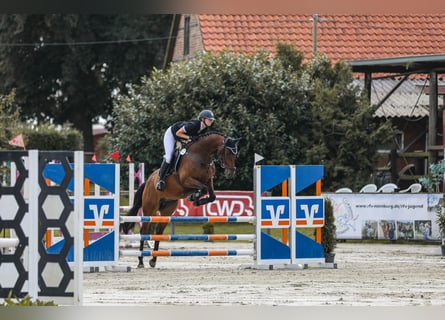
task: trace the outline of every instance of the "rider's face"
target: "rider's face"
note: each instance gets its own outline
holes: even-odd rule
[[[209,127],[213,124],[214,120],[207,118],[206,119],[205,117],[204,122],[206,125],[207,126]]]

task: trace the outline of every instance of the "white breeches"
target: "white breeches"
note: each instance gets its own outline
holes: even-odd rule
[[[167,163],[170,163],[174,152],[175,141],[176,142],[173,134],[171,128],[168,128],[165,133],[164,135],[164,139],[163,140],[165,153],[164,157]]]

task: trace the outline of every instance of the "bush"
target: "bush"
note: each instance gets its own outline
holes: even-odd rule
[[[49,150],[70,151],[83,150],[83,138],[81,132],[71,126],[72,125],[67,123],[62,126],[57,128],[55,126],[48,124],[41,124],[33,128],[28,128],[24,130],[25,144],[27,149]]]
[[[337,243],[336,234],[336,229],[334,213],[332,201],[328,198],[325,198],[325,224],[322,228],[322,243],[324,250],[325,254],[329,254],[333,252],[335,248]]]
[[[23,298],[12,298],[12,291],[7,295],[9,296],[4,299],[5,300],[3,304],[0,304],[0,306],[58,306],[52,301],[43,301],[36,299],[35,303],[32,301],[30,296],[28,295],[27,295]]]

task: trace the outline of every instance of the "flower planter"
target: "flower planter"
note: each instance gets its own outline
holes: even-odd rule
[[[325,256],[325,262],[328,263],[333,263],[335,259],[335,253],[326,253]]]

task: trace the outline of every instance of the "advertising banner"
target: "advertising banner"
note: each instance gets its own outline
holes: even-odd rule
[[[440,202],[443,194],[411,193],[325,193],[321,196],[328,197],[332,200],[338,239],[349,239],[424,240],[439,240],[440,238],[436,221],[436,209]],[[216,191],[216,200],[205,205],[196,207],[189,201],[181,199],[174,214],[176,216],[206,216],[210,217],[223,216],[233,217],[254,215],[253,192],[249,191]],[[272,212],[276,214],[285,215],[286,211],[279,206]],[[270,207],[263,208],[263,212],[270,212]]]
[[[198,207],[194,206],[192,202],[190,202],[185,199],[180,199],[176,210],[173,215],[176,216],[206,216],[210,217],[221,216],[235,217],[246,216],[254,216],[253,191],[215,191],[216,196],[216,200],[212,202]]]
[[[432,194],[420,193],[416,194],[406,193],[390,193],[366,194],[362,193],[352,194],[324,194],[331,199],[334,207],[335,222],[337,227],[337,239],[380,239],[395,240],[399,239],[404,240],[439,240],[439,235],[436,220],[436,206],[439,204],[442,194]]]

